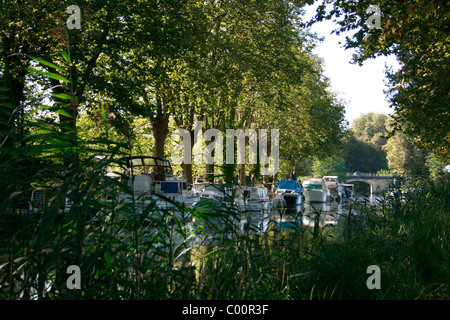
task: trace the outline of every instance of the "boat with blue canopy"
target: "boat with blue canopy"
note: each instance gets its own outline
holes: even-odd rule
[[[287,208],[292,208],[302,204],[304,200],[303,187],[299,180],[280,180],[278,184],[275,188],[275,196],[281,196],[284,198]]]

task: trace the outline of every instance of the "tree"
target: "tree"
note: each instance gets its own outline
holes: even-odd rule
[[[387,169],[386,151],[381,148],[378,148],[372,144],[363,141],[359,139],[355,136],[350,136],[347,140],[345,162],[351,172],[359,171],[366,172],[376,172],[380,170]]]
[[[387,159],[390,170],[400,175],[405,175],[407,176],[423,174],[425,173],[425,152],[421,150],[415,145],[412,142],[404,132],[397,132],[389,138],[386,144],[383,148],[387,153]]]
[[[383,113],[375,114],[377,113],[369,113],[362,115],[356,119],[352,125],[351,129],[354,134],[358,139],[362,141],[373,145],[379,148],[386,144],[388,133],[386,127],[389,116]]]
[[[288,86],[274,97],[274,108],[268,108],[263,117],[272,127],[280,128],[280,160],[288,163],[288,172],[281,171],[282,175],[290,176],[290,172],[301,166],[311,157],[326,157],[338,153],[342,146],[342,141],[346,130],[344,118],[344,106],[335,96],[329,86],[328,80],[323,75],[321,61],[306,50],[297,54],[303,54],[302,61],[306,70],[301,78],[302,82],[296,85]]]
[[[443,174],[444,174],[445,170],[446,163],[443,162],[439,160],[437,156],[431,153],[432,154],[430,154],[426,156],[425,165],[432,177],[438,177]]]
[[[343,106],[335,97],[322,73],[320,61],[311,54],[313,36],[300,29],[301,9],[305,2],[283,0],[269,1],[256,0],[218,1],[166,0],[151,2],[125,0],[113,6],[104,1],[92,0],[80,2],[81,18],[81,30],[68,28],[66,22],[69,15],[65,4],[55,0],[46,2],[30,1],[25,7],[14,6],[14,10],[2,11],[2,56],[2,74],[11,74],[13,65],[26,76],[18,75],[14,78],[26,87],[35,82],[52,92],[48,96],[56,107],[48,106],[62,133],[70,137],[73,153],[64,162],[68,168],[72,159],[76,159],[80,135],[78,125],[91,125],[80,118],[80,112],[100,123],[111,136],[123,142],[116,134],[122,134],[132,153],[137,131],[134,118],[145,118],[151,124],[153,140],[152,150],[156,156],[167,156],[165,148],[169,131],[169,120],[173,120],[176,127],[188,130],[192,138],[195,121],[203,121],[203,130],[215,128],[223,132],[230,128],[255,129],[281,129],[281,159],[295,165],[312,155],[325,155],[338,150],[343,131]],[[241,178],[248,172],[260,172],[260,164],[239,166]],[[36,108],[45,100],[37,96],[32,108]],[[184,165],[185,176],[190,179],[192,168]],[[40,66],[31,63],[28,55],[35,56]],[[13,124],[7,115],[1,124]],[[235,167],[223,167],[231,175]],[[23,67],[29,65],[34,68],[33,74]],[[60,77],[47,77],[50,74],[68,78],[62,82]],[[7,61],[10,57],[21,58],[15,62]],[[14,89],[23,94],[24,90],[19,86]],[[89,133],[82,132],[81,137],[88,137]],[[215,169],[210,165],[206,171]]]
[[[388,168],[386,157],[386,152],[383,148],[387,141],[388,131],[386,126],[389,118],[386,114],[382,114],[368,113],[357,118],[352,125],[351,130],[351,136],[347,137],[346,152],[346,163],[350,171],[376,172]]]
[[[416,144],[430,151],[435,151],[444,159],[448,159],[450,155],[450,115],[448,111],[449,73],[450,58],[448,42],[449,8],[449,1],[439,0],[430,2],[423,0],[406,1],[390,0],[384,1],[376,0],[372,1],[335,1],[327,13],[327,1],[321,1],[315,17],[311,23],[328,19],[337,19],[336,33],[355,31],[352,38],[347,37],[345,47],[358,49],[353,61],[360,64],[367,59],[381,55],[394,54],[401,64],[400,70],[394,73],[390,69],[387,73],[389,84],[388,92],[391,104],[395,108],[394,123],[395,130],[402,130],[409,135]],[[374,14],[366,11],[370,5],[377,5],[381,14],[380,19],[380,28],[373,28],[365,22]]]
[[[331,175],[344,176],[348,172],[348,168],[346,167],[344,159],[341,157],[327,157],[329,158],[318,159],[314,159],[312,167],[312,172],[314,177],[322,177],[327,175]]]

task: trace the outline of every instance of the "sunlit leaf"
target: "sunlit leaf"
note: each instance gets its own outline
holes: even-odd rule
[[[58,94],[54,94],[51,96],[59,99],[69,100],[72,100],[72,97],[66,94],[62,93],[56,93]]]
[[[72,118],[73,116],[69,114],[66,110],[62,109],[60,109],[56,110],[57,113],[63,115],[63,116]]]
[[[54,73],[37,70],[32,68],[24,67],[24,69],[30,72],[46,76],[50,78],[62,81],[68,83],[70,83],[70,80],[60,75]]]
[[[38,62],[43,65],[45,65],[49,67],[53,68],[62,72],[66,72],[67,71],[63,68],[53,63],[47,61],[43,59],[31,56],[28,56],[32,59]]]
[[[72,62],[69,56],[66,52],[61,52],[62,57],[63,57],[68,64],[72,64]]]

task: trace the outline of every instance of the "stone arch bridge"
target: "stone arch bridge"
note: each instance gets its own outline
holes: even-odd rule
[[[360,173],[348,173],[346,176],[346,183],[357,182],[363,182],[369,184],[370,188],[370,195],[388,190],[387,189],[391,186],[397,182],[397,178],[392,175],[387,174],[369,173]]]

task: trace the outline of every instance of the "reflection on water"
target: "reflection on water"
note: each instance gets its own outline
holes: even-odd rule
[[[314,227],[318,221],[320,227],[323,227],[327,225],[337,225],[339,216],[348,215],[349,207],[343,203],[330,202],[328,203],[305,203],[305,206],[303,214],[303,225],[311,227]]]
[[[307,246],[317,227],[321,228],[321,236],[325,236],[328,239],[335,239],[341,236],[345,236],[348,229],[348,217],[350,209],[353,214],[358,215],[352,201],[347,201],[339,203],[335,202],[321,203],[305,203],[293,209],[281,209],[275,208],[269,212],[246,212],[240,214],[240,218],[233,221],[234,228],[229,224],[227,225],[224,221],[214,220],[210,222],[215,224],[214,229],[208,229],[208,225],[204,226],[203,231],[196,235],[192,250],[190,252],[193,264],[196,268],[196,273],[199,274],[203,267],[202,262],[208,266],[213,263],[207,257],[218,247],[224,245],[226,246],[234,242],[233,238],[239,235],[249,235],[255,239],[264,239],[264,244],[268,244],[272,249],[279,245],[283,245],[283,241],[277,237],[285,233],[297,235],[294,232],[299,231],[298,235],[302,235],[300,242],[294,243]],[[366,201],[367,204],[375,204],[376,198],[361,198],[357,201]],[[311,228],[311,232],[302,232]],[[217,253],[222,252],[218,249]]]
[[[323,227],[327,225],[337,225],[340,216],[347,215],[348,213],[348,205],[331,202],[329,203],[305,203],[293,210],[286,210],[273,215],[271,221],[280,229],[288,229],[297,228],[301,226],[314,227],[318,221],[320,227]]]
[[[348,215],[351,207],[352,214],[358,214],[352,206],[353,200],[349,201],[336,202],[316,203],[305,203],[293,209],[285,209],[282,211],[275,211],[272,217],[265,223],[262,223],[266,226],[265,231],[270,222],[276,225],[280,229],[290,229],[302,226],[314,227],[318,221],[320,228],[328,225],[337,226],[339,223],[343,223]],[[365,202],[369,205],[376,205],[378,198],[376,197],[360,197],[356,199],[361,202]]]
[[[267,232],[274,227],[281,230],[297,229],[302,226],[307,227],[315,227],[318,222],[318,227],[333,226],[338,226],[340,231],[343,229],[351,207],[352,214],[359,214],[352,205],[353,201],[343,201],[341,202],[313,203],[305,203],[294,208],[284,209],[275,208],[270,212],[250,212],[242,213],[240,220],[234,222],[239,234],[262,234]],[[232,237],[232,227],[214,220],[216,226],[217,232],[211,232],[213,230],[208,230],[209,232],[204,232],[212,243],[217,243],[223,241],[223,239]],[[356,199],[359,201],[364,201],[369,205],[375,204],[378,198],[361,198]],[[200,237],[204,242],[206,237]]]

